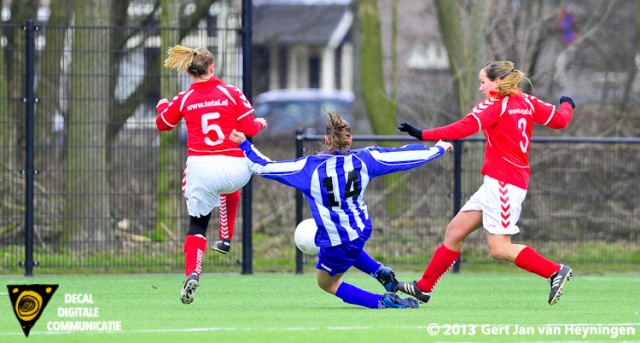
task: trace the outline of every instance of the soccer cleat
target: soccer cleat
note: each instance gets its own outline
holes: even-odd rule
[[[378,282],[383,285],[387,292],[396,292],[398,288],[398,280],[396,279],[394,271],[390,268],[383,265],[382,264],[374,274],[374,276]]]
[[[183,283],[183,286],[180,291],[180,298],[183,304],[189,304],[193,302],[195,298],[195,293],[196,289],[199,285],[199,278],[198,274],[194,271],[189,275]]]
[[[402,298],[392,292],[388,292],[383,295],[381,300],[379,300],[379,308],[383,309],[386,308],[397,308],[401,309],[408,308],[419,308],[419,303],[415,299],[409,298]]]
[[[217,240],[219,241],[215,241],[211,244],[211,248],[223,254],[226,254],[230,251],[231,243],[229,240]]]
[[[550,284],[551,288],[549,299],[549,304],[554,305],[558,301],[562,294],[564,285],[565,285],[572,275],[572,269],[569,267],[564,265],[560,265],[561,267],[559,271],[552,275],[549,279]]]
[[[413,296],[421,302],[426,303],[429,301],[431,294],[430,292],[424,292],[419,289],[417,285],[416,281],[408,283],[404,282],[399,282],[397,286],[397,290],[409,295]]]

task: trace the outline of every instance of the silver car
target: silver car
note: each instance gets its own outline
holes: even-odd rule
[[[303,128],[307,134],[323,134],[327,123],[324,109],[332,109],[342,116],[346,121],[352,122],[352,106],[354,99],[354,93],[345,91],[314,89],[283,89],[270,91],[260,94],[254,99],[255,117],[265,117],[268,122],[268,129],[262,132],[261,135],[294,135],[296,128]]]

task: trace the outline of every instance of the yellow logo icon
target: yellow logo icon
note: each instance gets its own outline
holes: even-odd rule
[[[30,331],[37,321],[54,293],[59,285],[50,285],[34,284],[32,285],[7,285],[9,295],[15,315],[20,323],[25,336],[28,337]]]

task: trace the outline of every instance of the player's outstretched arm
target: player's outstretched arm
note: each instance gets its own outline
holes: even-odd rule
[[[575,109],[576,106],[572,98],[565,96],[561,96],[560,100],[559,101],[560,105],[561,105],[566,102],[567,103],[571,105],[572,109]]]
[[[447,152],[453,151],[453,146],[451,143],[441,140],[434,145],[441,147]]]
[[[300,180],[307,180],[303,177],[298,177],[297,174],[301,172],[305,166],[308,156],[302,157],[296,160],[278,161],[273,161],[259,151],[251,142],[247,141],[246,136],[241,132],[233,130],[228,138],[238,145],[243,151],[250,163],[250,168],[252,172],[266,178],[271,179],[295,188],[299,188],[309,183],[306,181],[301,185]]]
[[[549,120],[543,124],[549,127],[555,129],[562,129],[566,128],[569,124],[572,118],[572,112],[575,107],[575,103],[571,98],[566,96],[562,96],[559,101],[560,106],[556,110],[551,116]]]
[[[405,122],[403,122],[399,125],[398,129],[402,132],[405,132],[419,140],[423,140],[422,137],[422,130],[418,129],[410,124]]]

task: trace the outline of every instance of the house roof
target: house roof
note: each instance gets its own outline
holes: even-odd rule
[[[253,9],[253,44],[278,45],[291,45],[295,44],[316,45],[330,45],[337,46],[342,42],[348,33],[353,21],[353,16],[348,5],[338,4],[316,5],[284,4],[268,4],[257,6]]]

